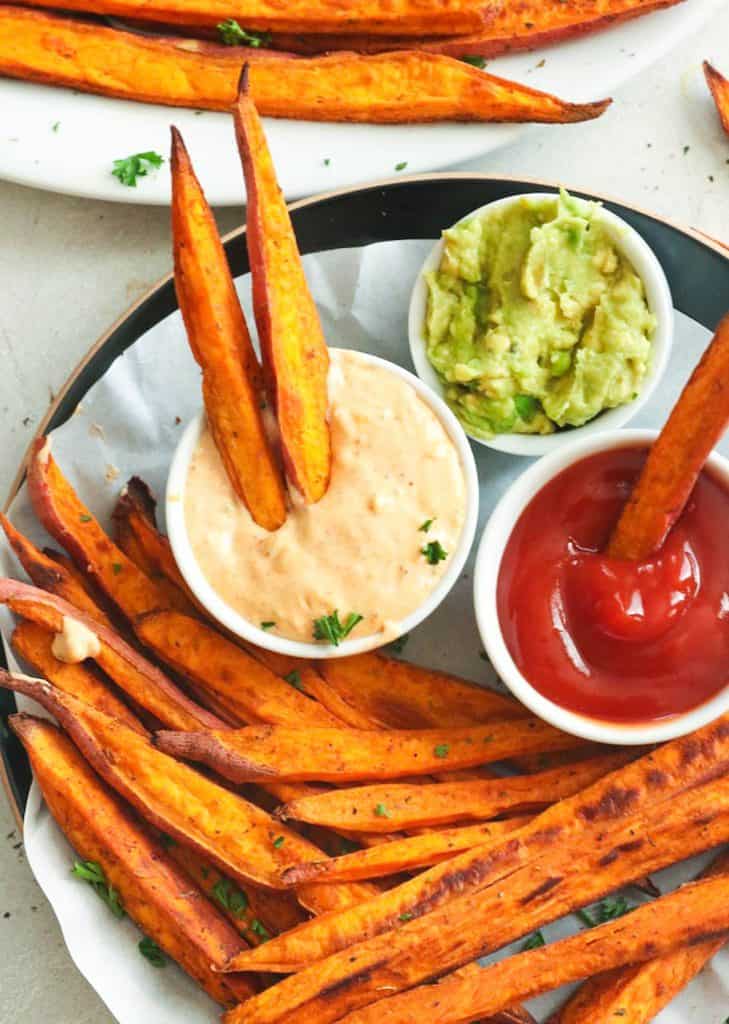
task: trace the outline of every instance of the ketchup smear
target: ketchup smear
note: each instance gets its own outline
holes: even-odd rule
[[[561,473],[536,495],[521,515],[508,542],[501,565],[497,596],[499,617],[505,640],[518,669],[540,693],[565,708],[600,719],[636,723],[675,715],[702,704],[727,685],[729,671],[729,493],[706,470],[701,474],[690,500],[661,550],[651,559],[638,563],[611,559],[601,554],[646,458],[646,449],[630,447],[593,455]]]

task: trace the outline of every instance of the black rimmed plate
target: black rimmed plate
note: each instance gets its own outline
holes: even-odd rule
[[[524,192],[556,190],[554,183],[455,174],[432,176],[382,183],[305,200],[292,206],[292,218],[303,254],[402,239],[436,239],[442,230],[474,209],[499,198]],[[729,251],[720,244],[637,209],[573,190],[576,196],[602,199],[605,205],[632,225],[653,249],[664,268],[673,296],[675,308],[712,331],[729,306]],[[105,374],[112,362],[148,330],[177,308],[172,280],[169,276],[140,301],[94,346],[73,373],[38,429],[39,434],[56,428],[66,421],[91,387]],[[15,701],[11,693],[0,690],[2,772],[9,799],[20,822],[24,810],[31,779],[28,761],[18,741],[4,725],[8,714],[15,712]],[[225,246],[235,277],[249,271],[244,230],[229,235]],[[24,468],[21,464],[7,500],[9,505],[23,479]]]

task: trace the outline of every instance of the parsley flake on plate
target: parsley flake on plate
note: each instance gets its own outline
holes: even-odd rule
[[[521,947],[521,951],[526,951],[539,948],[545,945],[545,940],[542,931],[536,931],[524,941]]]
[[[168,961],[166,956],[155,941],[145,935],[138,944],[138,948],[141,955],[145,957],[155,968],[162,968],[166,966]]]
[[[153,151],[149,151],[131,155],[125,158],[114,160],[111,173],[124,185],[130,187],[137,187],[137,178],[146,177],[151,169],[158,169],[164,161],[162,156]]]
[[[378,817],[390,818],[391,817],[390,813],[385,805],[379,802],[374,809],[374,814]]]
[[[72,867],[71,872],[74,876],[88,883],[100,899],[104,902],[115,917],[121,919],[126,915],[118,892],[107,881],[103,869],[99,863],[94,861],[76,861]]]
[[[486,59],[482,56],[476,55],[465,55],[460,58],[462,62],[466,63],[480,69],[484,69],[486,67],[487,63]]]
[[[229,879],[220,878],[211,889],[211,894],[213,898],[223,909],[227,910],[237,917],[242,917],[249,905],[248,898],[245,893],[232,883]]]
[[[446,758],[449,753],[449,744],[443,743],[444,744],[439,744],[434,747],[434,755],[439,758]]]
[[[427,543],[420,551],[430,565],[436,565],[448,557],[448,552],[444,550],[440,542],[436,540]]]

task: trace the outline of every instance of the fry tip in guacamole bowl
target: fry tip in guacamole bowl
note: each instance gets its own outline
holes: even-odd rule
[[[543,455],[576,438],[624,426],[647,401],[666,368],[673,338],[673,307],[669,287],[658,258],[636,230],[600,204],[573,197],[563,190],[558,194],[545,192],[508,196],[477,209],[443,232],[422,266],[411,297],[408,328],[411,353],[418,376],[445,400],[470,438],[500,451],[527,456]]]

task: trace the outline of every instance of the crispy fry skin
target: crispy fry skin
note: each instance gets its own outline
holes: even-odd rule
[[[361,880],[382,877],[433,865],[449,858],[462,851],[483,845],[525,825],[531,819],[527,816],[499,821],[414,835],[325,860],[303,863],[287,869],[281,877],[286,885],[295,886],[307,881]]]
[[[200,727],[223,728],[225,723],[194,703],[154,665],[132,648],[110,628],[81,612],[60,598],[18,581],[3,578],[0,582],[0,603],[5,603],[17,614],[56,633],[62,632],[64,618],[71,618],[81,623],[96,634],[100,642],[100,651],[94,660],[134,701],[166,724],[176,721],[180,729],[195,729]]]
[[[164,578],[188,598],[191,608],[196,607],[196,601],[180,572],[174,557],[168,538],[158,531],[156,520],[156,500],[147,484],[140,477],[134,476],[129,479],[122,490],[112,515],[117,543],[140,569],[148,575]],[[133,555],[124,546],[131,543]]]
[[[610,557],[635,560],[645,559],[660,547],[682,511],[707,458],[729,424],[729,315],[719,325],[713,339],[690,377],[659,435],[652,445],[645,465],[609,541],[607,553]]]
[[[368,34],[356,35],[331,34],[325,35],[275,34],[273,45],[278,49],[309,55],[344,49],[366,54],[406,48],[410,45],[417,50],[461,57],[465,55],[477,55],[488,58],[511,52],[534,49],[575,37],[596,32],[650,12],[672,6],[681,0],[517,0],[502,4],[486,26],[469,35],[435,38],[424,37],[411,42],[401,37],[379,39]]]
[[[378,654],[371,653],[338,659],[325,659],[318,664],[318,669],[327,683],[342,699],[367,716],[379,727],[401,729],[456,728],[508,717],[522,718],[530,713],[514,700],[457,677]]]
[[[219,1003],[230,1005],[256,991],[248,979],[238,974],[229,985],[210,966],[220,966],[243,945],[239,936],[211,904],[170,859],[164,849],[86,764],[69,740],[51,723],[22,714],[10,717],[11,727],[24,745],[49,810],[80,857],[100,863],[110,884],[118,891],[124,909],[140,928],[174,959]]]
[[[184,321],[190,348],[202,371],[202,387],[207,421],[233,489],[247,507],[254,521],[269,531],[279,528],[286,520],[286,495],[282,475],[265,430],[261,408],[263,387],[260,369],[213,215],[194,172],[180,133],[173,126],[171,157],[172,191],[172,222],[176,293]]]
[[[163,612],[144,616],[138,623],[137,632],[142,642],[165,662],[191,679],[206,692],[211,693],[237,722],[266,722],[295,725],[330,726],[339,724],[328,712],[233,643],[201,622],[175,612]]]
[[[236,88],[243,59],[251,61],[251,94],[261,115],[308,120],[380,123],[436,122],[448,120],[570,122],[598,117],[608,103],[571,104],[544,93],[501,80],[451,58],[405,51],[368,58],[352,54],[312,59],[286,59],[254,51],[247,54],[193,39],[151,38],[44,13],[0,5],[0,74],[144,102],[228,111],[235,100]]]
[[[267,388],[277,418],[287,476],[308,503],[315,503],[327,492],[331,470],[331,443],[329,427],[327,382],[329,355],[315,303],[309,289],[286,203],[278,183],[273,162],[255,105],[249,93],[247,65],[234,113],[236,136],[246,184],[247,202],[247,244],[251,269],[254,310],[260,343]]]
[[[443,906],[395,926],[395,930],[350,947],[291,976],[227,1015],[225,1024],[273,1024],[284,1019],[290,1024],[308,1024],[313,1020],[328,1024],[381,999],[384,992],[392,995],[460,967],[629,882],[634,877],[725,841],[729,831],[729,779],[710,780],[694,792],[683,792],[662,807],[648,806],[630,822],[608,829],[594,828],[580,841],[579,852],[558,842],[548,856],[511,872],[507,884],[494,884],[481,892],[452,896]],[[235,959],[234,964],[264,951],[263,947]],[[522,993],[509,992],[506,1006]],[[508,841],[513,844],[523,832]]]
[[[421,782],[367,785],[348,789],[337,789],[301,798],[285,805],[278,814],[279,818],[310,822],[339,830],[350,828],[375,832],[443,825],[459,821],[486,820],[508,812],[535,810],[574,794],[635,758],[635,753],[620,751],[570,766],[532,775],[427,784]]]
[[[58,660],[52,652],[52,632],[32,621],[21,621],[14,631],[11,640],[13,650],[32,666],[33,670],[62,690],[97,708],[110,716],[118,719],[142,734],[146,731],[131,710],[117,698],[98,676],[83,664],[67,664]]]
[[[351,782],[425,775],[447,768],[453,770],[467,768],[504,759],[520,751],[568,747],[580,741],[536,720],[499,722],[462,729],[383,731],[267,725],[220,732],[159,732],[155,738],[159,748],[176,756],[204,763],[232,781],[238,783],[270,779],[293,781]],[[618,756],[607,762],[615,766],[624,763],[624,757]],[[407,788],[415,792],[427,788],[416,783]],[[481,785],[475,783],[454,783],[461,786]],[[536,788],[536,777],[531,776],[531,784]]]
[[[729,927],[725,901],[729,895],[729,878],[721,877],[690,883],[620,918],[541,948],[516,955],[484,969],[475,965],[455,976],[447,976],[436,986],[421,986],[401,995],[374,1003],[365,1009],[342,1018],[342,1024],[409,1024],[417,1017],[436,1024],[462,1024],[504,1008],[516,999],[527,998],[617,966],[646,961],[658,954],[670,954],[717,936],[726,938]],[[591,1017],[590,1024],[596,1024],[596,1019]]]
[[[0,685],[32,697],[55,716],[94,769],[150,823],[195,851],[229,877],[244,885],[248,883],[272,889],[281,888],[280,874],[287,866],[320,854],[316,847],[251,803],[155,749],[151,743],[129,727],[43,681],[0,671]],[[368,886],[302,886],[296,893],[303,904],[313,910],[349,903],[356,894],[370,895]],[[284,842],[273,844],[281,836]]]
[[[729,80],[707,61],[704,61],[703,67],[706,80],[715,103],[724,131],[729,135]]]
[[[290,0],[285,6],[272,0],[236,0],[232,4],[222,0],[66,0],[66,10],[133,18],[171,24],[214,27],[224,19],[233,18],[249,29],[270,30],[274,28],[294,32],[367,32],[384,36],[395,30],[404,35],[417,36],[424,34],[453,34],[476,30],[484,25],[491,5],[474,0],[367,0],[353,9],[350,3],[332,3],[325,0]],[[43,6],[38,0],[22,0],[26,6]]]
[[[623,1018],[625,1024],[648,1024],[689,982],[724,945],[725,936],[694,944],[637,966],[628,966],[591,978],[580,987],[561,1009],[551,1016],[548,1024],[614,1024],[618,1018]],[[726,851],[710,864],[700,877],[709,878],[729,874],[729,855]]]
[[[112,624],[105,612],[96,604],[80,581],[76,577],[72,571],[55,558],[39,550],[31,541],[18,531],[8,519],[0,513],[0,524],[16,556],[33,583],[39,588],[58,595],[79,609],[110,626]]]
[[[393,929],[403,914],[429,914],[452,897],[454,888],[464,893],[475,893],[505,877],[518,866],[544,858],[557,847],[579,850],[585,835],[627,822],[644,807],[652,807],[659,815],[666,802],[688,788],[729,769],[729,715],[691,736],[672,742],[593,784],[583,791],[552,806],[519,831],[499,841],[462,853],[347,913],[328,916],[305,925],[267,944],[266,948],[249,955],[257,961],[245,969],[257,969],[269,962],[272,970],[295,971],[344,948]]]
[[[64,477],[50,452],[50,440],[40,437],[33,447],[28,468],[28,490],[37,517],[48,532],[64,547],[82,571],[88,574],[100,588],[129,619],[147,611],[168,607],[170,597],[158,589],[152,580],[139,570],[107,536]]]

